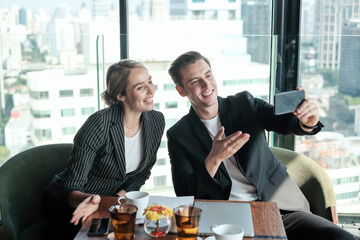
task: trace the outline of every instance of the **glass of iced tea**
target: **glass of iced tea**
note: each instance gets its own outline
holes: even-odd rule
[[[202,210],[199,208],[191,206],[182,205],[174,209],[178,239],[179,240],[196,240],[197,238],[199,226],[199,221]]]
[[[109,210],[111,215],[111,219],[114,230],[115,239],[118,240],[125,240],[134,239],[135,225],[137,209],[137,207],[133,205],[129,204],[123,204],[119,205],[115,205],[110,207]]]

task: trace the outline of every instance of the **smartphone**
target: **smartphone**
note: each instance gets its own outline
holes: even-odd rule
[[[274,113],[275,115],[279,115],[294,112],[302,102],[305,98],[305,94],[304,90],[299,91],[296,90],[292,91],[282,92],[274,95]]]
[[[94,218],[91,220],[91,224],[88,231],[88,236],[104,236],[108,234],[109,232],[109,225],[110,219],[108,218]]]

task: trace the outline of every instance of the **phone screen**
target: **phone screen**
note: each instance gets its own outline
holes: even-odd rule
[[[91,236],[103,236],[108,234],[109,229],[109,225],[110,219],[108,218],[93,218],[91,222],[91,224],[88,231],[88,235]]]
[[[305,98],[305,94],[304,90],[299,91],[295,90],[295,91],[282,92],[282,93],[275,94],[274,99],[274,111],[275,115],[279,115],[294,112],[299,106]]]

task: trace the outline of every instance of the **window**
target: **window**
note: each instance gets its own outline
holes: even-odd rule
[[[74,135],[76,132],[76,127],[64,127],[66,128],[62,128],[62,134],[65,135]]]
[[[94,94],[93,89],[89,88],[91,89],[80,89],[80,97],[89,97],[94,96]]]
[[[165,105],[166,109],[173,109],[178,107],[178,103],[175,101],[173,102],[166,102]]]
[[[345,1],[336,1],[336,4],[325,1],[319,1],[317,7],[312,9],[313,14],[317,15],[320,19],[303,19],[301,27],[302,34],[301,39],[300,52],[307,52],[310,48],[313,53],[309,59],[300,58],[300,70],[299,75],[301,84],[307,92],[308,96],[314,99],[318,104],[320,112],[320,120],[325,126],[321,132],[313,136],[296,136],[296,152],[305,153],[327,171],[333,183],[336,196],[337,213],[360,213],[360,200],[359,196],[360,188],[360,171],[359,167],[360,161],[360,155],[358,149],[360,149],[360,76],[359,64],[360,44],[360,28],[353,21],[352,11],[347,14],[339,14],[348,7],[352,10],[357,7],[353,4],[349,6]],[[306,15],[307,4],[314,6],[311,0],[302,1],[302,15]],[[316,29],[324,29],[321,35],[317,34]],[[322,40],[327,42],[321,47]],[[316,57],[321,55],[322,59]]]
[[[164,90],[166,91],[175,90],[175,84],[171,83],[169,84],[164,84]]]
[[[42,110],[38,111],[33,109],[31,109],[31,113],[34,118],[50,118],[51,116],[50,110]]]
[[[229,10],[228,13],[228,19],[230,20],[234,20],[236,17],[236,11],[234,10]]]
[[[268,79],[240,79],[238,80],[224,80],[223,83],[224,86],[241,85],[245,85],[264,84],[268,83]]]
[[[28,92],[30,93],[30,97],[35,100],[48,99],[49,99],[49,92],[45,91],[39,91],[41,92],[33,91]]]
[[[86,118],[97,110],[106,107],[97,93],[97,86],[102,93],[106,85],[105,79],[107,67],[119,60],[120,45],[119,32],[119,0],[102,1],[103,5],[96,5],[97,1],[89,1],[84,4],[80,1],[71,1],[67,0],[51,1],[46,5],[36,2],[26,1],[22,4],[16,1],[4,1],[5,12],[1,11],[2,28],[10,30],[2,35],[1,46],[2,50],[0,71],[4,77],[4,92],[10,93],[14,99],[14,104],[18,107],[22,99],[19,95],[30,96],[29,121],[31,123],[30,144],[37,145],[48,143],[54,138],[54,142],[64,135],[67,142],[72,140],[71,135],[75,134],[74,129],[79,129]],[[190,103],[186,98],[180,97],[167,71],[174,57],[190,49],[199,51],[211,60],[219,89],[219,95],[224,96],[247,90],[257,96],[267,97],[269,91],[271,39],[270,24],[272,9],[271,0],[255,1],[192,1],[182,0],[160,1],[145,0],[141,1],[127,1],[129,14],[129,26],[131,34],[131,44],[128,44],[128,57],[141,62],[148,68],[156,86],[156,92],[154,98],[154,109],[163,111],[166,122],[166,130],[170,127],[189,111]],[[171,175],[157,177],[156,166],[152,171],[149,181],[157,186],[171,185]],[[169,160],[166,146],[166,135],[165,132],[156,158]],[[22,15],[22,25],[18,24],[19,10],[11,5],[18,5],[32,11],[26,18]],[[159,168],[170,172],[170,164],[165,164]],[[0,125],[7,126],[6,117]],[[5,106],[11,106],[11,101],[6,101]],[[25,144],[18,149],[24,149],[29,146]],[[29,82],[29,72],[34,73]],[[12,80],[15,85],[8,85]],[[10,119],[10,112],[5,114]],[[169,186],[168,192],[173,192]],[[11,20],[7,16],[14,16]]]
[[[60,90],[59,92],[59,96],[62,97],[73,97],[73,90]]]
[[[201,10],[196,10],[192,11],[192,19],[195,20],[201,20],[205,19],[205,11]]]
[[[90,115],[95,112],[95,108],[93,107],[84,107],[86,108],[81,108],[81,114],[84,115]]]
[[[357,191],[353,192],[350,192],[338,194],[336,194],[336,199],[340,200],[347,199],[354,199],[356,201],[359,197],[359,192]]]
[[[160,105],[157,101],[157,103],[154,103],[154,108],[155,110],[159,110],[160,109]]]
[[[62,109],[61,112],[61,116],[64,117],[70,117],[75,116],[75,109]]]
[[[165,187],[166,185],[166,176],[155,176],[154,179],[154,187]]]
[[[173,119],[167,118],[166,121],[166,129],[170,128],[170,127],[176,123],[178,119],[176,118],[171,118]]]
[[[156,161],[156,166],[166,165],[166,158],[158,158]]]
[[[51,129],[35,129],[35,136],[36,136],[38,140],[52,140],[52,136]]]

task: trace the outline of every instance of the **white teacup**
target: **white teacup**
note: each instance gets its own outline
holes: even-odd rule
[[[143,214],[145,209],[147,208],[149,200],[149,193],[140,191],[130,191],[125,194],[125,197],[119,197],[118,200],[119,204],[121,204],[121,199],[125,199],[127,204],[131,204],[136,206],[138,208],[136,216],[136,218],[143,218]]]
[[[210,230],[214,233],[215,237],[216,240],[242,240],[244,235],[244,230],[240,226],[232,224],[224,224],[220,225],[214,225],[210,227]]]

